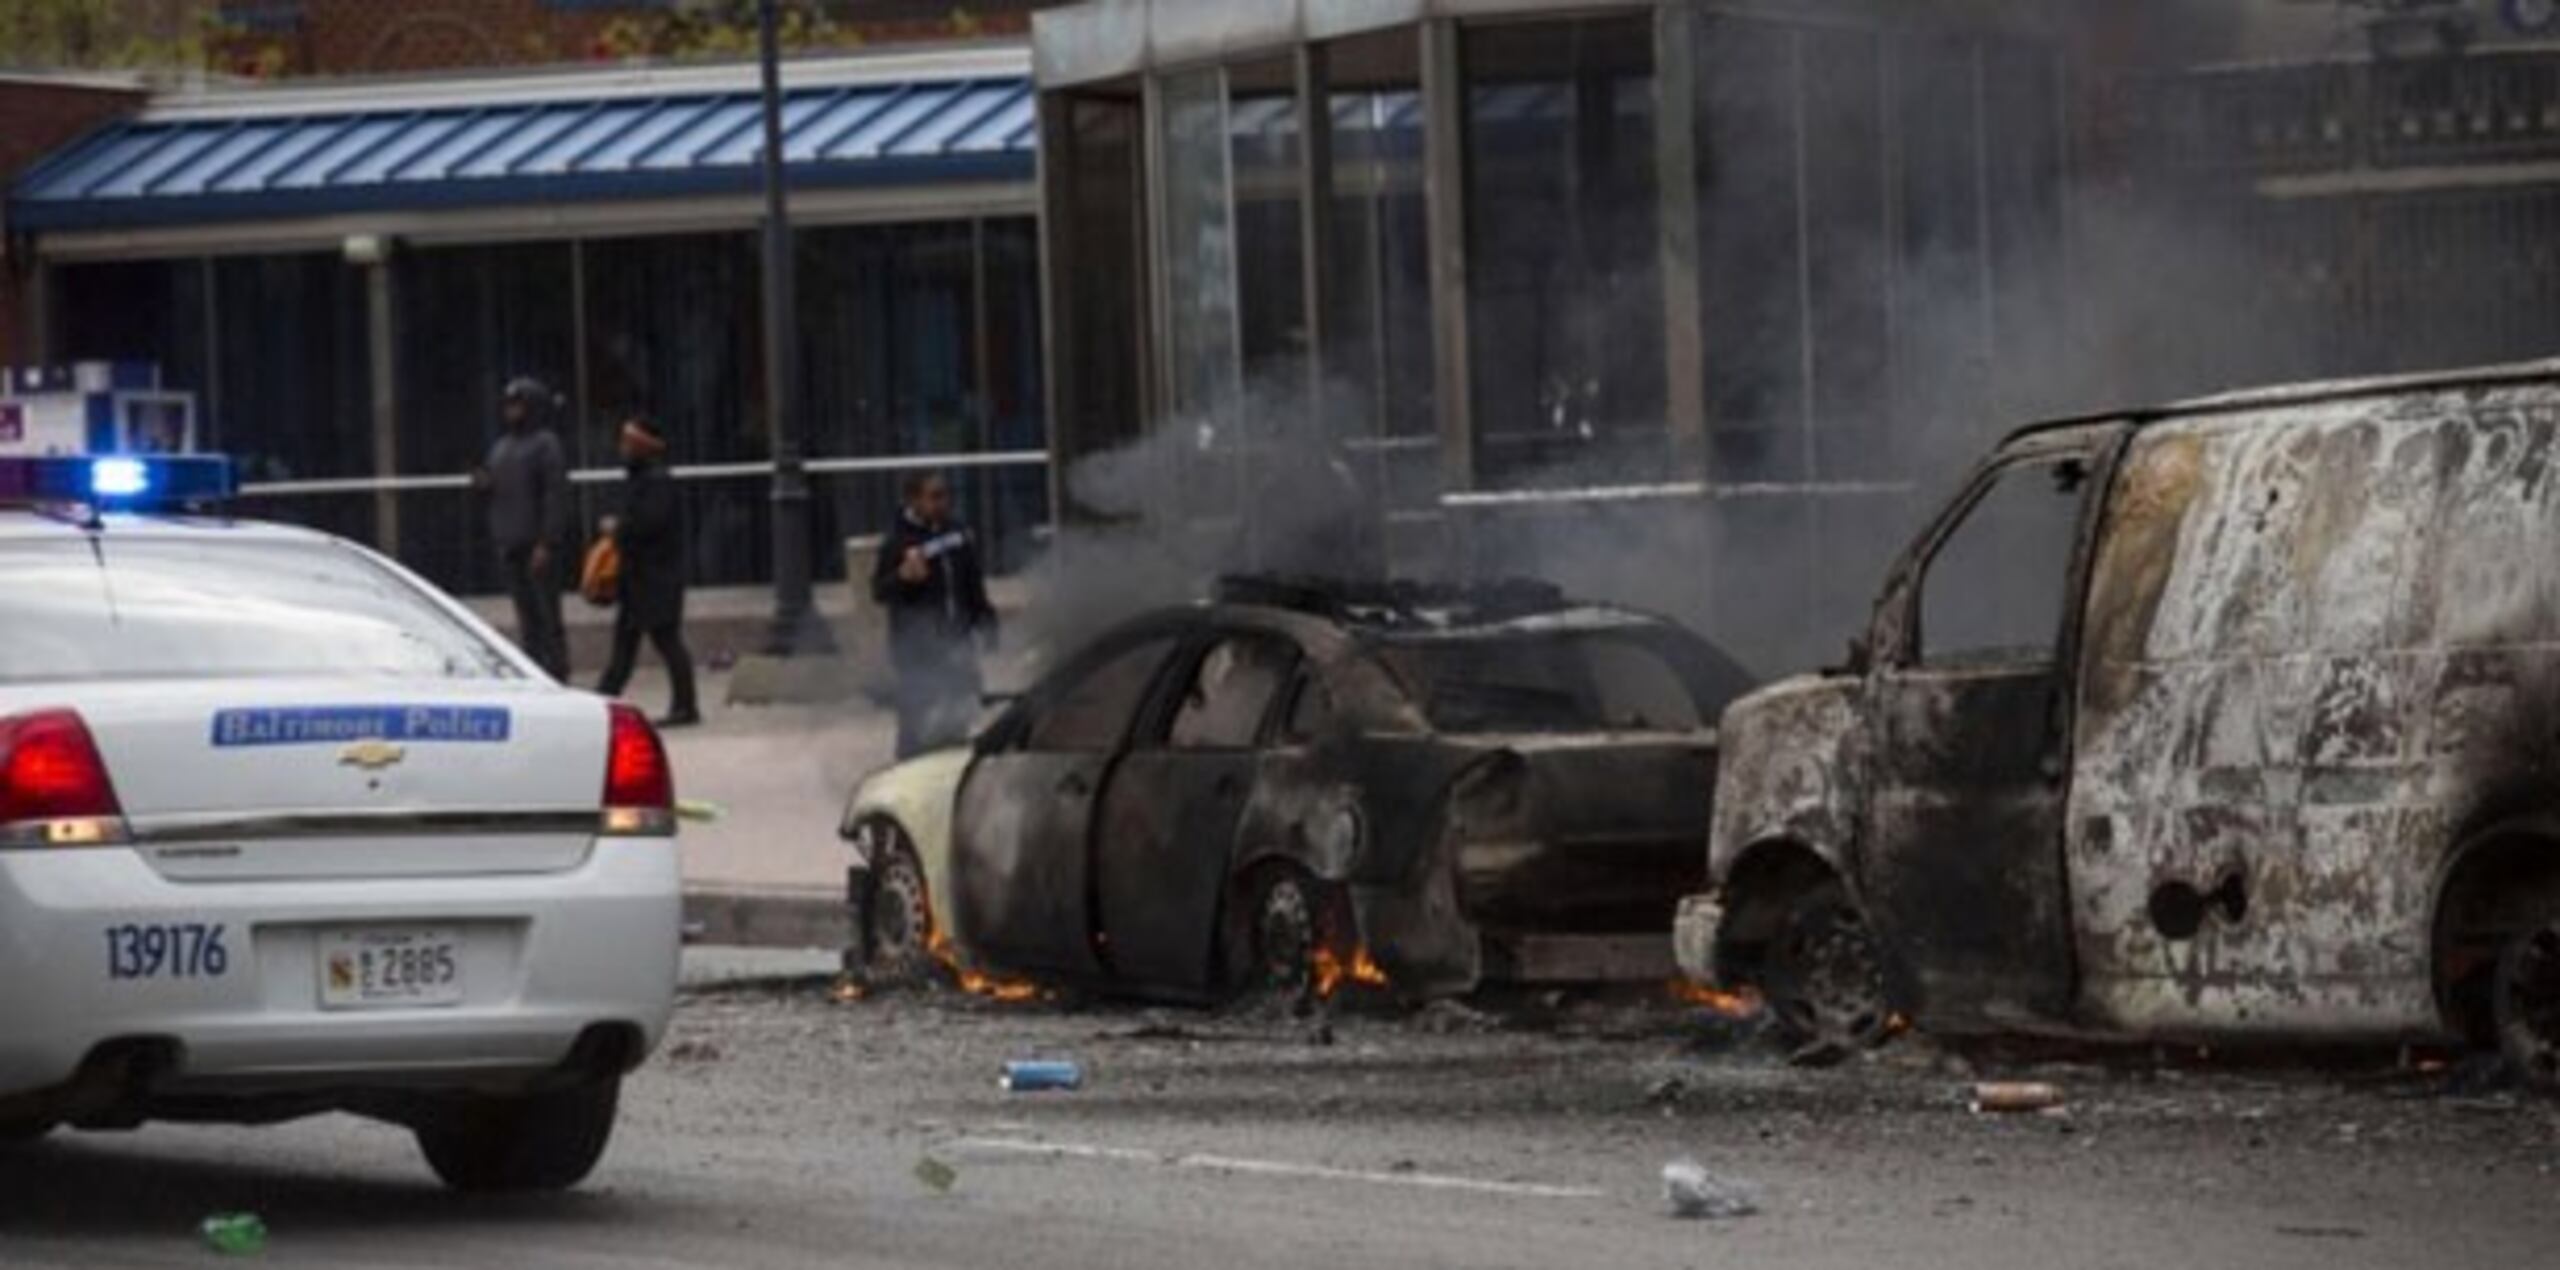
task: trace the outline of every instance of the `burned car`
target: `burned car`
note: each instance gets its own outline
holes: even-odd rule
[[[1462,992],[1487,979],[1564,979],[1629,968],[1669,975],[1669,922],[1678,899],[1700,883],[1715,756],[1712,720],[1749,683],[1728,657],[1672,622],[1624,610],[1570,603],[1542,584],[1449,589],[1233,579],[1216,602],[1146,615],[1103,635],[1000,714],[967,749],[925,756],[868,778],[850,801],[842,831],[854,845],[859,970],[897,976],[944,962],[987,973],[1179,999],[1216,1000],[1250,988],[1328,991],[1346,977],[1388,984],[1406,998]]]
[[[2560,559],[2560,362],[2458,375],[2278,389],[2025,430],[2001,446],[1895,567],[1847,669],[1769,686],[1727,712],[1711,847],[1712,892],[1684,903],[1676,935],[1684,972],[1701,981],[1758,989],[1797,1033],[1851,1043],[1876,1038],[1903,1012],[1924,1028],[2216,1042],[2495,1042],[2545,1085],[2560,1069]]]

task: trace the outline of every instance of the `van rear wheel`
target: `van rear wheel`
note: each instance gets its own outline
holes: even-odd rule
[[[1769,1010],[1787,1038],[1809,1053],[1828,1053],[1836,1057],[1875,1047],[1891,1035],[1893,1020],[1882,947],[1865,918],[1836,880],[1809,888],[1792,903],[1763,959],[1760,987]]]
[[[2493,1016],[2500,1052],[2526,1085],[2544,1094],[2560,1094],[2560,921],[2553,921],[2513,939],[2503,952],[2498,963],[2493,992]]]

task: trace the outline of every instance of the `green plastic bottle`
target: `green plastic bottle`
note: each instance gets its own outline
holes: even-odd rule
[[[217,1253],[232,1256],[247,1256],[261,1252],[266,1245],[268,1233],[263,1220],[254,1213],[228,1213],[209,1216],[201,1223],[201,1233],[207,1245]]]

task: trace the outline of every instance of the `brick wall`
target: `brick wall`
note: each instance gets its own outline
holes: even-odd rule
[[[60,147],[114,117],[138,108],[144,96],[141,90],[32,79],[16,80],[0,78],[0,191],[14,184],[20,173]],[[0,367],[31,360],[32,347],[22,326],[26,318],[25,275],[27,265],[5,237],[0,237]]]

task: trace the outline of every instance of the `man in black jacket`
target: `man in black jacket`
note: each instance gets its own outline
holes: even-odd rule
[[[634,418],[623,424],[618,444],[627,468],[622,510],[611,529],[621,561],[618,585],[618,605],[610,663],[597,689],[607,697],[619,696],[630,681],[642,637],[646,636],[666,665],[672,686],[672,706],[660,727],[688,727],[700,722],[694,665],[682,637],[686,549],[680,493],[667,467],[668,441],[658,424],[646,418]]]
[[[558,404],[557,396],[538,380],[519,375],[504,386],[501,405],[502,433],[493,444],[483,465],[473,473],[473,486],[484,495],[488,526],[515,607],[518,645],[552,677],[565,681],[569,674],[569,658],[561,600],[560,555],[574,519],[565,449],[543,417]]]
[[[884,538],[872,580],[873,596],[887,612],[891,661],[897,677],[898,755],[902,758],[965,739],[978,713],[982,689],[977,655],[980,644],[994,645],[998,620],[989,599],[974,537],[954,519],[950,487],[940,475],[917,472],[902,481],[902,513]]]

